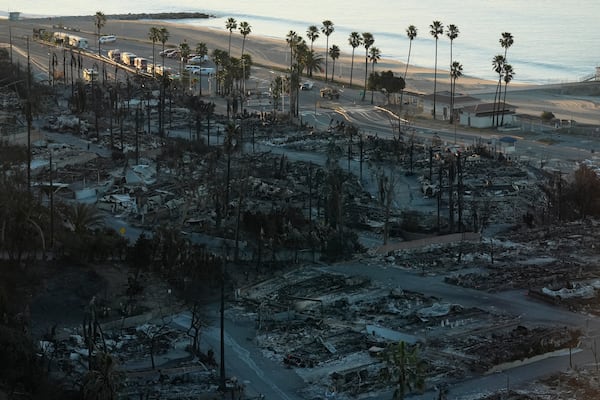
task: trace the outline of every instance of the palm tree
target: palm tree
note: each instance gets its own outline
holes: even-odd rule
[[[397,344],[389,346],[383,354],[383,358],[388,367],[383,371],[385,379],[395,384],[395,390],[392,396],[393,400],[403,400],[407,391],[418,390],[424,389],[425,385],[425,363],[419,356],[416,345],[411,351],[403,340]]]
[[[329,20],[324,20],[322,23],[321,31],[326,37],[326,49],[329,49],[328,40],[329,42],[329,37],[333,32],[334,31],[333,22]],[[328,71],[328,51],[326,51],[325,54],[325,73],[326,71],[325,81],[327,81]]]
[[[101,29],[105,26],[107,19],[104,13],[100,11],[95,12],[94,20],[94,24],[97,30],[98,44],[98,53],[100,56],[101,52],[100,45],[100,41],[99,41]]]
[[[366,100],[365,99],[367,87],[368,61],[369,63],[369,49],[374,43],[374,38],[372,34],[368,32],[362,33],[362,42],[365,49],[365,68],[364,85],[364,89],[362,95],[362,101]]]
[[[381,57],[381,53],[378,47],[371,47],[369,51],[369,62],[370,60],[372,66],[371,75],[374,76],[374,70],[375,64],[379,61]],[[371,104],[373,104],[374,91],[375,85],[371,85]]]
[[[502,32],[500,40],[499,38],[499,42],[501,46],[504,50],[504,62],[506,65],[507,61],[507,52],[509,47],[511,47],[514,42],[514,38],[510,32]],[[500,99],[502,96],[502,86],[500,81],[497,88],[498,106],[499,108]]]
[[[350,73],[350,86],[352,86],[353,72],[353,68],[355,52],[355,49],[362,44],[362,39],[361,35],[357,32],[352,32],[349,37],[348,41],[352,48],[351,68]]]
[[[248,22],[244,21],[240,23],[239,28],[240,33],[243,37],[242,48],[241,53],[241,57],[242,59],[244,55],[245,43],[246,38],[251,32],[251,27]]]
[[[149,29],[148,35],[148,39],[152,41],[152,52],[153,72],[153,76],[155,76],[156,63],[155,62],[155,46],[156,42],[160,40],[160,29],[154,26]]]
[[[329,56],[331,57],[332,61],[332,67],[331,82],[335,81],[334,80],[335,68],[335,61],[339,58],[340,54],[340,49],[337,45],[333,44],[329,50]]]
[[[307,37],[310,41],[311,44],[310,47],[311,52],[313,49],[313,44],[315,40],[319,38],[319,30],[317,26],[316,25],[313,25],[309,26],[306,33]]]
[[[514,39],[511,33],[507,32],[503,32],[499,41],[501,45],[501,47],[505,49],[504,58],[506,59],[507,55],[507,51],[509,47],[511,47],[514,43]]]
[[[202,42],[198,42],[196,45],[195,50],[194,50],[197,55],[201,57],[204,57],[208,55],[208,48],[206,43]],[[200,74],[198,79],[199,79],[200,84],[199,85],[199,93],[201,97],[202,95],[202,74]]]
[[[295,31],[291,30],[290,30],[286,36],[286,41],[288,45],[290,48],[290,71],[292,70],[293,60],[294,49],[295,47],[298,43],[299,37]]]
[[[70,208],[65,210],[65,220],[71,230],[76,234],[80,235],[90,231],[94,228],[101,226],[103,219],[102,215],[98,211],[93,205],[81,203],[76,203]]]
[[[453,77],[452,71],[453,59],[453,40],[457,38],[459,33],[459,30],[457,26],[453,24],[449,24],[447,28],[446,35],[450,40],[450,77],[451,95],[452,93]],[[452,95],[451,104],[451,110],[453,110],[453,95]],[[450,123],[453,123],[452,116],[450,118]]]
[[[443,29],[443,24],[439,21],[434,21],[430,26],[430,33],[435,39],[435,56],[434,79],[433,102],[433,119],[436,120],[436,100],[437,70],[437,64],[438,46],[438,42],[439,36],[443,34],[444,30]]]
[[[511,64],[505,64],[504,67],[504,94],[503,101],[502,114],[502,118],[500,124],[502,127],[503,123],[504,115],[504,111],[506,107],[506,101],[507,85],[513,80],[514,76],[515,73]]]
[[[504,55],[496,55],[492,61],[493,70],[497,73],[499,77],[495,93],[493,108],[492,121],[493,125],[497,124],[497,119],[496,114],[500,107],[501,86],[502,82],[503,72],[505,61]]]
[[[206,43],[202,42],[198,42],[194,50],[195,54],[196,54],[202,57],[208,55],[208,47]]]
[[[303,64],[306,68],[311,77],[314,70],[319,73],[323,72],[323,60],[322,55],[316,54],[314,50],[310,50],[304,55]]]
[[[409,48],[407,60],[405,68],[404,77],[404,81],[406,82],[407,73],[410,61],[411,52],[412,48],[412,42],[417,36],[417,29],[414,25],[410,25],[406,30],[407,36],[409,39]],[[402,100],[403,94],[403,90],[405,89],[402,89],[401,94],[401,99],[400,103],[403,104]]]
[[[183,80],[183,65],[185,61],[186,63],[188,58],[191,53],[191,49],[188,43],[184,41],[184,42],[179,45],[180,55],[180,73]],[[182,94],[185,86],[184,84],[183,84],[181,86],[182,92]],[[187,73],[186,76],[188,76]]]
[[[456,80],[463,75],[462,70],[463,72],[463,66],[458,61],[454,61],[451,66],[451,79],[452,77],[451,85],[451,109],[450,122],[453,123],[455,115],[454,106],[454,101],[456,89]]]
[[[109,400],[116,399],[118,389],[123,378],[122,374],[117,371],[114,359],[110,354],[100,352],[94,356],[95,367],[84,376],[83,383],[83,398],[86,400]]]
[[[226,21],[225,25],[227,30],[229,30],[229,40],[228,55],[231,56],[231,41],[232,31],[236,29],[237,27],[237,22],[233,17],[229,17]]]
[[[162,64],[164,67],[164,57],[165,43],[168,41],[169,37],[169,32],[166,27],[161,27],[159,30],[159,39],[157,39],[161,42],[162,46]]]

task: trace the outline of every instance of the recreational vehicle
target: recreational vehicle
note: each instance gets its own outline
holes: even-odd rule
[[[116,62],[121,62],[121,51],[118,49],[113,49],[108,51],[108,58]]]
[[[92,82],[98,79],[98,71],[94,69],[90,68],[87,68],[83,70],[83,79],[88,82]]]
[[[69,41],[69,46],[80,49],[87,49],[88,47],[88,43],[87,39],[78,36],[72,35],[68,35]]]
[[[137,57],[136,54],[129,52],[122,52],[121,55],[121,62],[126,65],[130,66],[134,66],[134,59]]]
[[[135,57],[134,60],[134,65],[137,70],[140,71],[146,72],[147,67],[148,65],[148,61],[146,58],[140,57]]]

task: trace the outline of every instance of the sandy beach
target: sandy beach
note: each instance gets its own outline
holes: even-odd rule
[[[508,88],[507,102],[518,107],[517,112],[539,116],[543,111],[551,111],[560,119],[573,119],[581,123],[600,124],[600,81],[581,83],[568,83],[557,85],[531,85],[519,83],[517,75]],[[224,26],[222,30],[165,21],[137,20],[118,20],[109,18],[101,32],[105,34],[114,34],[123,39],[147,41],[148,31],[152,26],[167,27],[170,36],[166,44],[170,48],[186,41],[193,49],[198,42],[206,42],[210,54],[215,49],[228,49],[230,33]],[[245,52],[250,54],[255,64],[285,70],[289,64],[289,49],[283,34],[281,40],[259,36],[253,32],[246,37]],[[457,80],[456,87],[457,92],[480,98],[484,101],[493,101],[494,93],[497,81],[468,76],[463,76]],[[429,93],[433,91],[434,70],[409,65],[406,81],[406,90],[421,93]],[[47,21],[52,24],[60,22],[66,26],[77,26],[84,32],[95,34],[95,28],[92,16],[55,18]],[[342,84],[348,84],[350,79],[351,54],[342,54],[335,64],[335,81]],[[364,47],[357,47],[354,60],[353,85],[361,85],[364,81]],[[375,66],[376,71],[392,70],[397,76],[404,76],[405,63],[382,58]],[[449,73],[440,60],[437,75],[437,91],[450,90]],[[242,36],[236,29],[231,36],[231,54],[237,57],[241,56]],[[325,52],[324,48],[315,44],[314,51]],[[323,74],[315,74],[315,78],[325,78]],[[296,32],[304,37],[305,32]],[[328,66],[331,73],[331,59]]]

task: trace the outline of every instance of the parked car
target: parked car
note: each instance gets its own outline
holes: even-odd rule
[[[174,49],[174,51],[170,52],[166,55],[169,58],[179,58],[181,53],[179,49]]]
[[[179,49],[166,49],[166,50],[159,52],[159,56],[164,56],[168,58],[173,58],[177,57],[180,53]]]
[[[188,63],[191,64],[202,64],[208,61],[208,56],[204,55],[206,56],[195,55],[197,56],[192,56],[192,57],[188,59]]]
[[[195,74],[200,72],[201,67],[197,65],[186,64],[184,68],[185,70],[190,72],[191,73]]]

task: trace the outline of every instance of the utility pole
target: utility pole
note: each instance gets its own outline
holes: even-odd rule
[[[27,178],[28,190],[31,191],[31,129],[32,125],[31,94],[31,68],[30,55],[29,36],[26,37],[27,43],[27,105],[26,109],[27,129]]]
[[[49,158],[50,170],[50,247],[53,251],[54,245],[54,201],[53,196],[54,198],[53,181],[53,169],[52,171],[53,166],[52,159],[52,150],[50,150]]]
[[[225,352],[224,329],[224,312],[225,302],[224,298],[225,272],[225,268],[227,257],[222,261],[221,272],[221,288],[220,311],[220,389],[224,394],[226,389],[225,364]]]

